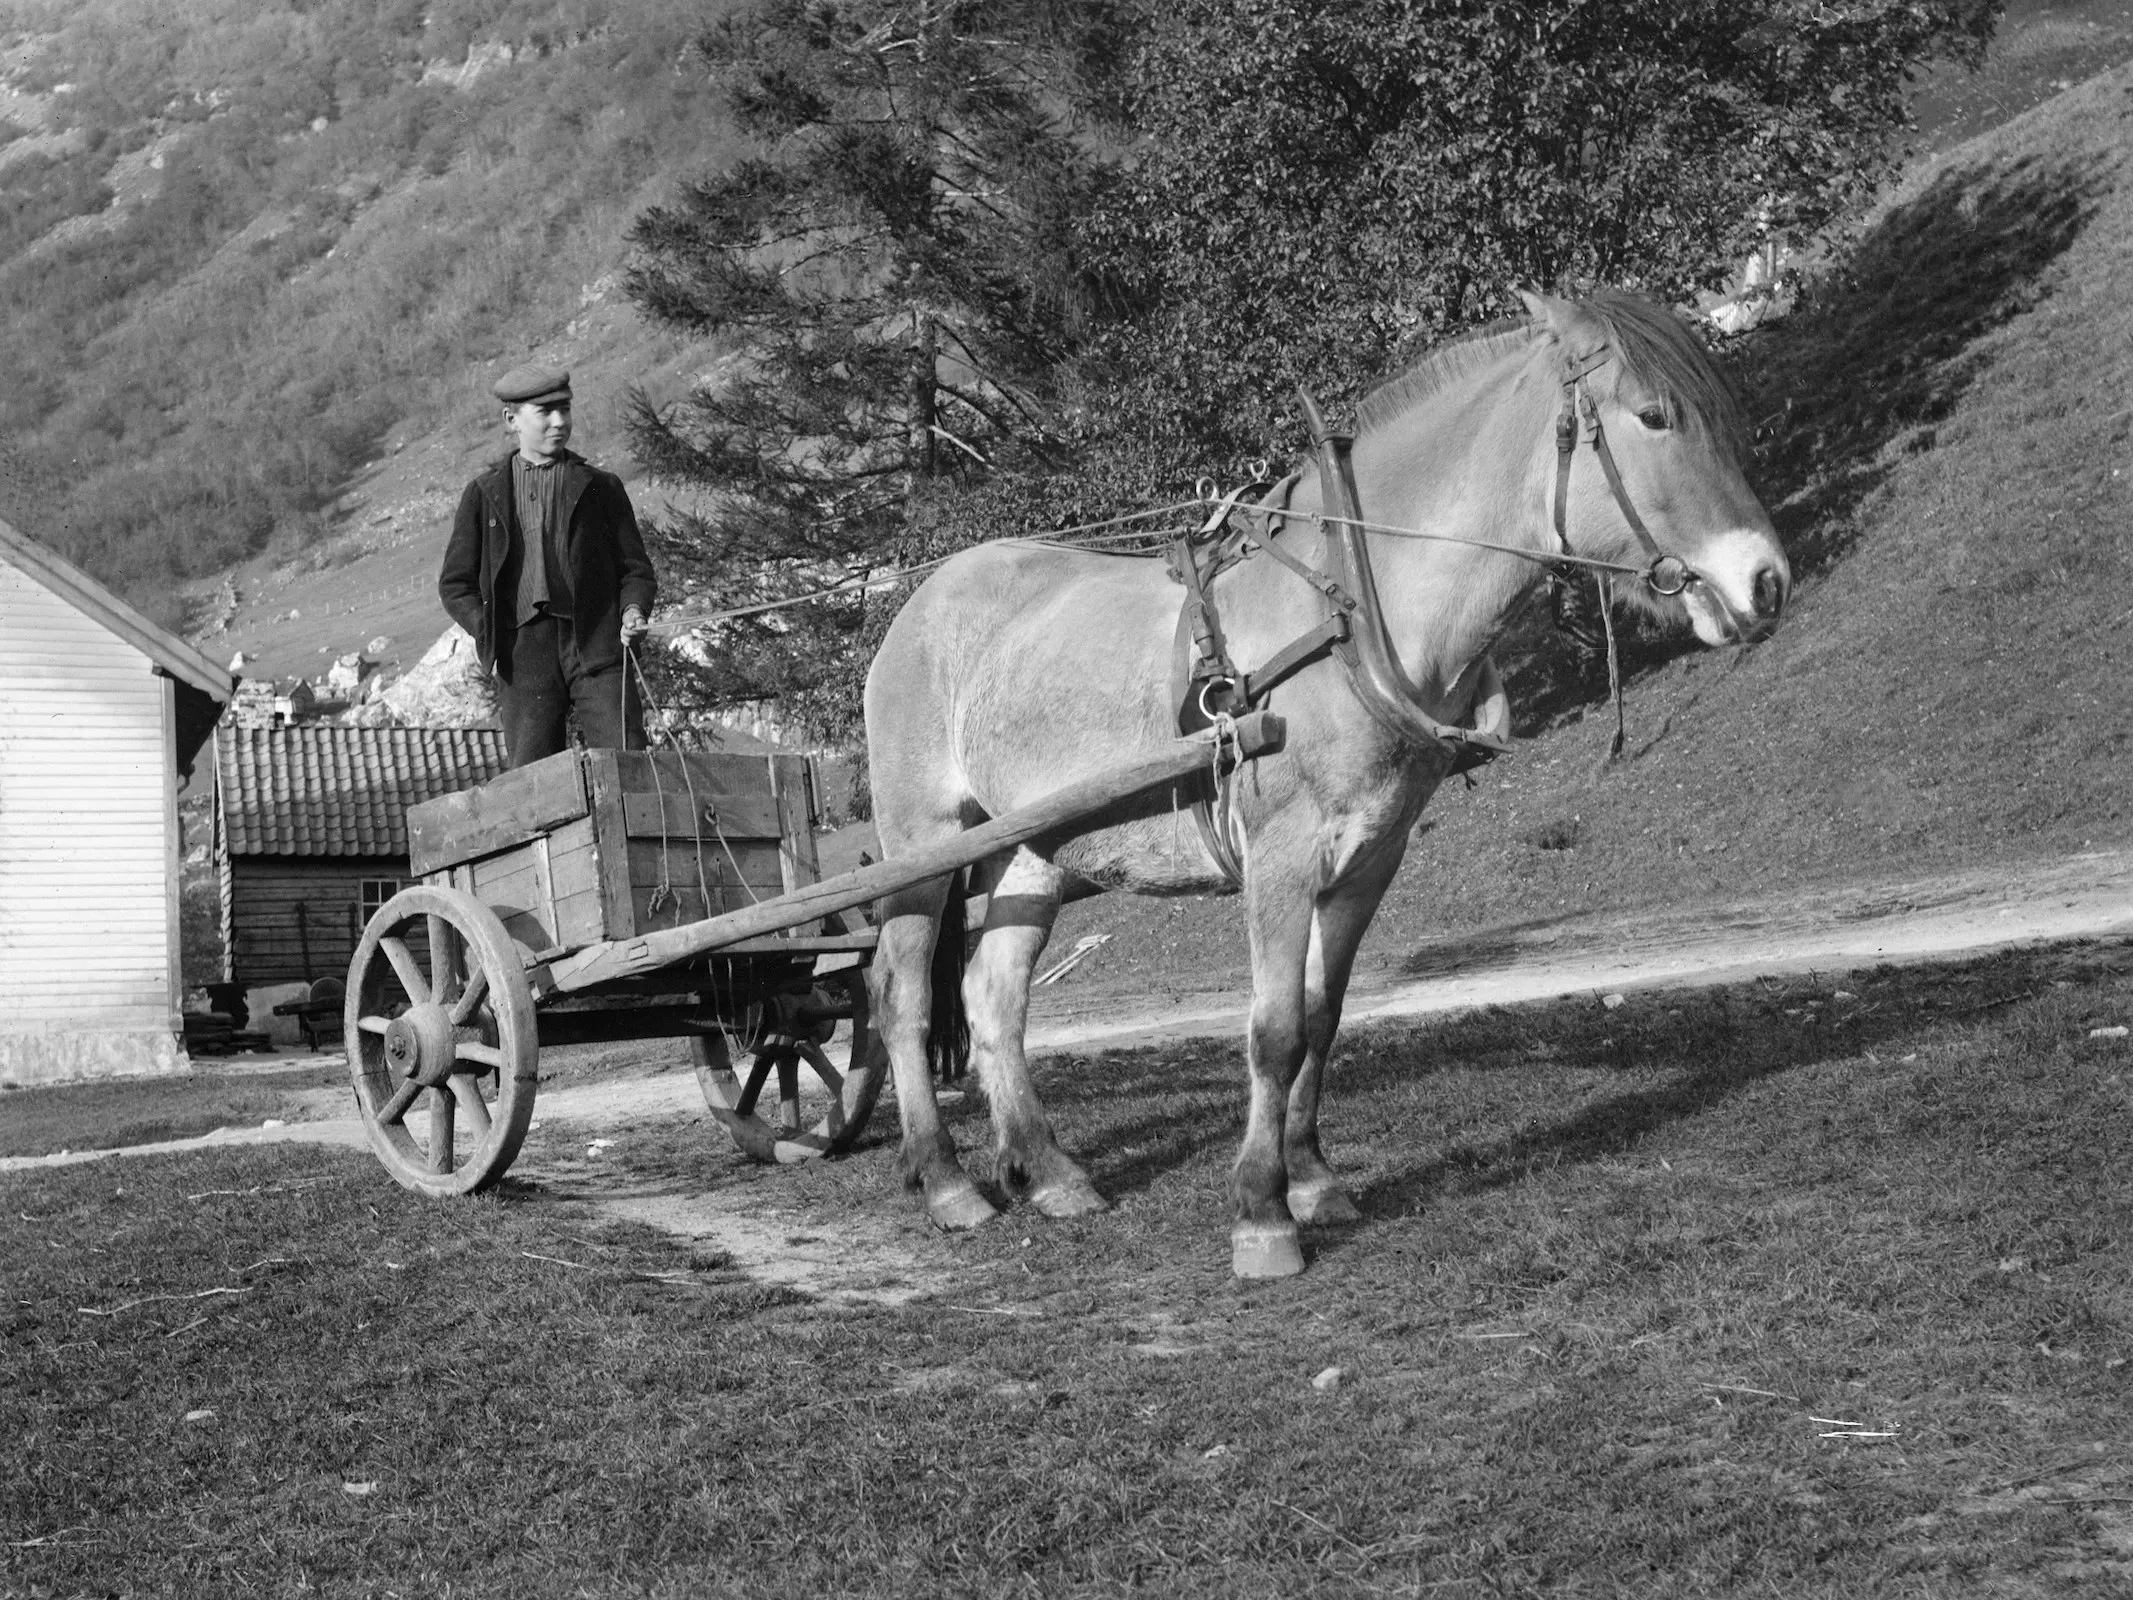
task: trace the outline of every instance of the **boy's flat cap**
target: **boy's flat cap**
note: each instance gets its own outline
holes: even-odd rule
[[[565,369],[529,363],[512,369],[492,385],[492,394],[503,403],[513,405],[533,401],[567,400],[571,398],[570,373]]]

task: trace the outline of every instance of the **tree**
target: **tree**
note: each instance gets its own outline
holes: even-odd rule
[[[718,605],[782,599],[835,578],[862,580],[998,532],[1029,531],[1176,497],[1196,476],[1299,445],[1291,397],[1298,380],[1339,402],[1446,334],[1515,309],[1515,288],[1631,287],[1674,300],[1723,275],[1767,237],[1805,238],[1858,210],[1898,159],[1906,73],[1931,55],[1980,53],[1998,0],[854,0],[847,6],[776,0],[705,40],[736,117],[767,151],[642,219],[633,294],[655,318],[727,342],[724,367],[678,406],[638,405],[632,443],[655,475],[706,491],[705,510],[668,528],[668,552]],[[851,728],[860,668],[897,598],[797,606],[715,631],[695,690],[714,699],[777,694],[823,729]]]
[[[856,584],[943,547],[938,513],[962,489],[1001,474],[1041,475],[1068,447],[1058,402],[1095,294],[1072,225],[1100,170],[1085,114],[1116,37],[1105,0],[775,0],[709,30],[698,49],[736,123],[762,151],[696,183],[637,220],[628,293],[653,320],[724,345],[724,358],[683,400],[663,407],[638,394],[628,421],[633,452],[657,480],[696,491],[698,506],[655,534],[664,561],[698,601],[716,609],[773,601],[831,583]],[[691,691],[713,701],[777,695],[806,723],[842,729],[856,714],[857,649],[871,612],[857,592],[842,600],[762,613],[709,631]]]
[[[1113,410],[1187,457],[1257,448],[1286,431],[1290,392],[1301,378],[1336,396],[1351,392],[1443,334],[1515,309],[1515,287],[1627,286],[1676,300],[1725,274],[1767,236],[1803,240],[1863,203],[1898,160],[1907,73],[1935,53],[1978,57],[2000,7],[1994,0],[1180,0],[1152,9],[1122,94],[1137,140],[1129,177],[1086,225],[1096,264],[1126,284],[1136,311],[1110,350],[1123,393]]]

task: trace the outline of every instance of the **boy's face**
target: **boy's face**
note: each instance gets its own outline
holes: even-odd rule
[[[568,441],[571,434],[571,402],[566,398],[547,401],[528,401],[505,407],[505,422],[517,438],[521,452],[531,460],[550,460]]]

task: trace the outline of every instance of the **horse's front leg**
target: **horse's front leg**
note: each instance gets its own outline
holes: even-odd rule
[[[1354,1221],[1360,1214],[1324,1156],[1319,1141],[1319,1110],[1326,1066],[1340,1022],[1343,1001],[1359,944],[1402,858],[1405,835],[1403,829],[1382,862],[1376,861],[1321,897],[1314,911],[1304,974],[1305,1052],[1288,1100],[1283,1142],[1290,1214],[1301,1224]]]
[[[1304,1266],[1297,1226],[1288,1205],[1285,1124],[1289,1097],[1306,1050],[1305,975],[1314,905],[1312,886],[1253,861],[1247,887],[1254,992],[1248,1028],[1249,1106],[1245,1139],[1233,1172],[1233,1273],[1240,1278],[1274,1278],[1299,1274]]]
[[[930,966],[947,886],[940,881],[884,897],[879,906],[880,930],[875,956],[868,975],[873,1015],[891,1059],[903,1138],[898,1162],[906,1187],[921,1192],[929,1219],[950,1231],[977,1227],[997,1214],[958,1163],[953,1143],[939,1116],[927,1047],[931,1018]],[[960,929],[946,936],[960,938]]]
[[[1033,969],[1048,940],[1061,903],[1064,871],[1025,849],[1018,849],[1008,860],[990,894],[983,932],[964,976],[964,997],[970,1023],[972,1063],[987,1097],[996,1132],[995,1178],[1007,1193],[1056,1218],[1104,1210],[1107,1204],[1081,1169],[1062,1150],[1030,1080],[1025,1049],[1029,994]]]

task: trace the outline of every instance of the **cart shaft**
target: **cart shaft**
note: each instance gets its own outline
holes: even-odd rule
[[[1207,730],[1123,762],[929,848],[800,887],[772,900],[713,918],[628,939],[600,943],[553,962],[537,986],[550,992],[570,992],[653,970],[856,907],[959,870],[1042,835],[1070,832],[1075,825],[1147,790],[1206,770],[1214,758],[1215,731]],[[1235,754],[1245,760],[1282,747],[1283,719],[1263,710],[1236,719],[1233,732]]]

